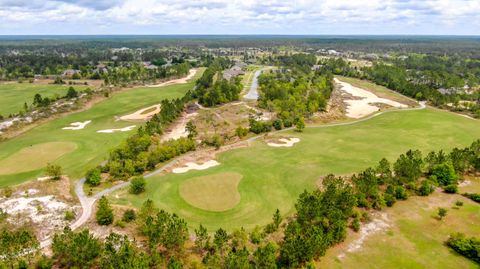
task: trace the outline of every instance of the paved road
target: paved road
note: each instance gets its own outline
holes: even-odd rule
[[[69,227],[74,230],[80,227],[88,221],[92,214],[95,202],[103,196],[105,196],[117,190],[128,186],[129,182],[123,182],[100,192],[91,197],[87,197],[84,192],[85,178],[81,178],[77,183],[75,187],[75,192],[80,202],[82,209],[82,215],[74,222]],[[341,123],[319,125],[317,126],[308,126],[305,128],[322,128],[355,124],[369,120],[382,114],[399,111],[408,111],[425,109],[426,107],[425,102],[420,102],[419,107],[389,110],[373,114],[365,118],[353,121]],[[155,170],[143,176],[148,178],[160,173],[166,169],[171,167],[178,162],[178,160],[184,156],[179,156]],[[40,242],[40,247],[43,248],[50,246],[52,242],[50,237]],[[261,134],[250,138],[246,141],[251,142],[265,135]],[[277,133],[294,129],[292,127],[270,133]],[[236,143],[242,143],[245,141],[240,141]]]
[[[249,92],[245,95],[244,96],[245,99],[256,100],[258,99],[258,76],[262,73],[264,69],[260,69],[255,72],[253,78],[252,83],[250,87]]]

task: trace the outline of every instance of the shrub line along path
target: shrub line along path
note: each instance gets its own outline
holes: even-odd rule
[[[80,217],[69,226],[72,230],[79,228],[89,220],[93,212],[93,207],[96,201],[105,196],[117,190],[128,186],[129,180],[106,189],[90,197],[86,196],[84,190],[85,178],[81,178],[77,183],[75,187],[75,192],[80,202],[82,209],[82,213]],[[419,102],[419,106],[414,108],[392,109],[376,113],[364,118],[352,121],[330,124],[311,126],[306,126],[306,128],[322,128],[340,126],[356,124],[362,122],[369,120],[382,114],[390,112],[420,110],[427,108],[424,102]],[[175,158],[157,169],[143,176],[149,178],[158,174],[176,164],[183,156]],[[48,238],[40,242],[40,248],[44,248],[49,247],[52,243],[52,238]],[[265,134],[260,134],[247,139],[248,144],[249,143],[263,136]],[[294,129],[293,127],[292,127],[277,131],[270,133],[278,133]],[[245,141],[240,141],[236,143],[242,143]]]

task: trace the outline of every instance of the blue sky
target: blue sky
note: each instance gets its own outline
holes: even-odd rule
[[[424,34],[435,35],[480,35],[480,0],[296,0],[287,1],[273,0],[156,0],[59,0],[54,1],[28,0],[0,0],[0,34],[6,35],[15,34],[154,34],[338,34],[399,34],[420,35]]]

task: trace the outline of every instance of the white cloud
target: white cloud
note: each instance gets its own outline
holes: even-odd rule
[[[452,34],[457,33],[480,34],[480,0],[343,0],[306,0],[292,1],[270,0],[257,1],[253,0],[126,0],[119,1],[111,0],[49,0],[45,1],[33,0],[0,0],[0,34],[20,33],[31,34],[68,34],[72,27],[84,34],[103,33],[148,34],[197,33],[217,34],[258,33],[311,34],[333,33],[394,34],[429,34]]]

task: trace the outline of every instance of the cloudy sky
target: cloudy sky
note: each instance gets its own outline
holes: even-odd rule
[[[127,0],[0,0],[0,34],[6,35],[15,34],[413,34],[454,35],[480,35],[480,0],[283,0]]]

